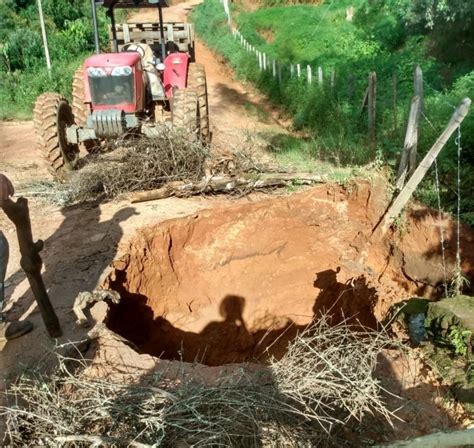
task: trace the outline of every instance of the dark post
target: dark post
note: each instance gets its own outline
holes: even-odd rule
[[[95,50],[98,55],[100,52],[99,36],[98,29],[97,13],[96,8],[95,0],[91,0],[92,15],[94,34],[94,38]]]
[[[114,6],[111,6],[108,11],[107,14],[110,18],[111,22],[112,38],[113,39],[112,46],[112,51],[114,52],[118,52],[118,46],[117,37],[116,26],[114,10]]]
[[[166,57],[166,49],[164,31],[164,24],[162,7],[160,2],[158,2],[159,21],[160,29],[161,48],[162,54],[162,58],[161,62],[163,62]]]
[[[397,119],[397,82],[398,84],[397,78],[397,74],[395,71],[392,76],[392,82],[393,86],[392,95],[393,118],[393,130],[395,134],[397,131],[398,126]]]
[[[43,247],[43,241],[33,242],[31,224],[27,199],[20,197],[17,201],[7,200],[3,202],[2,207],[7,216],[15,224],[21,256],[20,264],[26,275],[42,316],[45,325],[50,336],[55,338],[60,337],[62,333],[59,321],[51,303],[41,276],[42,260],[39,254]]]
[[[374,150],[376,146],[376,72],[371,72],[369,76],[368,101],[368,120],[369,142]]]

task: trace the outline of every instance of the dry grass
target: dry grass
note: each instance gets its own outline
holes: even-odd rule
[[[232,377],[212,387],[189,380],[171,383],[162,376],[150,375],[142,378],[138,384],[120,384],[85,376],[82,369],[87,363],[70,370],[71,364],[62,359],[56,372],[48,376],[37,374],[24,374],[6,391],[8,405],[0,408],[0,416],[6,418],[9,441],[13,446],[97,446],[106,444],[120,446],[196,446],[203,447],[226,446],[343,446],[347,441],[335,438],[336,430],[352,420],[359,421],[374,415],[389,424],[392,417],[381,396],[382,388],[373,375],[377,356],[391,342],[384,334],[359,329],[354,331],[346,323],[331,327],[325,317],[300,334],[292,343],[286,355],[280,360],[274,360],[257,376],[249,376],[243,367],[240,377]]]

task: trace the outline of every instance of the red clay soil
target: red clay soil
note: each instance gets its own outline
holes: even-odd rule
[[[127,255],[113,263],[113,270],[105,285],[120,292],[123,302],[109,312],[108,323],[110,328],[135,343],[143,352],[164,358],[218,365],[235,362],[264,360],[270,354],[279,356],[296,331],[324,311],[329,311],[336,321],[348,317],[374,328],[392,304],[414,295],[433,297],[440,294],[439,284],[443,277],[439,253],[439,235],[434,216],[424,209],[411,211],[404,234],[395,234],[382,243],[368,244],[368,237],[387,204],[383,186],[360,182],[347,188],[335,185],[323,185],[300,193],[259,202],[211,210],[186,218],[167,221],[155,226],[142,229],[131,242]],[[464,270],[472,279],[474,246],[472,234],[465,231],[463,235]],[[451,267],[454,254],[448,249],[448,263]]]

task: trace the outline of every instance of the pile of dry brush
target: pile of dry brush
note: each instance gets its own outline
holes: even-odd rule
[[[330,327],[327,318],[322,318],[298,336],[290,345],[287,353],[282,359],[271,361],[257,377],[246,376],[244,366],[240,377],[230,377],[213,386],[205,385],[189,379],[174,383],[158,375],[148,375],[135,384],[119,384],[101,379],[87,377],[82,369],[71,370],[68,363],[62,362],[57,372],[49,376],[25,374],[6,391],[7,405],[0,408],[0,416],[6,418],[8,442],[15,446],[132,446],[139,447],[162,446],[197,446],[201,447],[232,446],[252,447],[265,446],[357,446],[358,442],[341,430],[350,421],[361,421],[369,416],[389,424],[393,416],[384,403],[381,386],[374,375],[377,357],[390,341],[385,335],[362,329],[353,330],[345,323]]]
[[[179,132],[171,130],[156,137],[127,138],[115,143],[118,148],[111,152],[106,152],[98,155],[81,169],[71,174],[65,187],[71,196],[69,202],[88,199],[102,193],[109,197],[114,197],[122,193],[158,188],[167,182],[177,180],[199,180],[204,174],[204,164],[208,154],[207,148]]]
[[[230,151],[213,148],[212,155],[208,147],[180,132],[172,129],[168,129],[155,137],[139,137],[127,136],[114,142],[114,148],[101,148],[100,152],[91,154],[80,160],[79,170],[69,173],[64,183],[43,181],[24,184],[19,190],[22,195],[42,197],[60,205],[65,205],[95,199],[99,197],[113,198],[125,193],[131,193],[139,191],[157,190],[165,185],[174,185],[178,183],[197,185],[203,180],[223,176],[227,179],[246,173],[276,172],[282,169],[273,164],[261,163],[247,149]]]

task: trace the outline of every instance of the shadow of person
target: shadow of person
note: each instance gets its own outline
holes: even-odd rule
[[[338,275],[341,271],[340,266],[335,269],[330,269],[316,273],[316,277],[313,283],[314,287],[319,289],[319,293],[315,300],[313,311],[315,318],[322,314],[326,314],[331,318],[331,323],[336,324],[345,320],[363,325],[372,328],[376,328],[377,321],[374,315],[374,308],[378,298],[377,291],[374,287],[369,286],[364,275],[351,278],[344,283],[338,281]]]
[[[247,328],[243,318],[243,312],[246,300],[242,297],[231,295],[224,297],[219,306],[219,312],[224,320],[211,322],[199,333],[186,331],[176,327],[163,316],[154,317],[154,313],[146,297],[140,294],[127,292],[117,284],[113,288],[122,296],[121,304],[111,307],[106,322],[110,329],[136,344],[144,352],[165,359],[174,360],[178,359],[187,362],[197,362],[213,366],[218,365],[237,362],[243,362],[251,356],[255,345],[254,338]]]
[[[254,338],[247,328],[243,318],[243,312],[245,305],[245,298],[235,295],[226,295],[219,306],[219,312],[224,321],[209,323],[201,332],[202,341],[206,346],[213,348],[211,352],[206,352],[204,358],[206,364],[215,365],[237,362],[241,362],[249,355],[255,344]]]
[[[74,301],[78,293],[82,291],[89,291],[95,288],[104,270],[115,257],[118,244],[123,235],[120,224],[124,222],[137,213],[133,207],[127,207],[119,210],[108,220],[101,222],[101,210],[98,202],[94,202],[63,208],[61,212],[64,218],[60,225],[52,235],[44,241],[44,249],[40,254],[43,261],[43,279],[54,307],[61,321],[64,321],[64,313],[70,313]],[[15,319],[30,309],[34,302],[34,298],[30,289],[20,298],[8,318]],[[19,269],[9,277],[8,282],[13,286],[8,292],[11,297],[15,286],[20,280],[25,278],[23,271]],[[67,318],[72,319],[73,317],[66,314]],[[37,325],[43,325],[38,320]],[[66,334],[68,328],[63,328]]]

